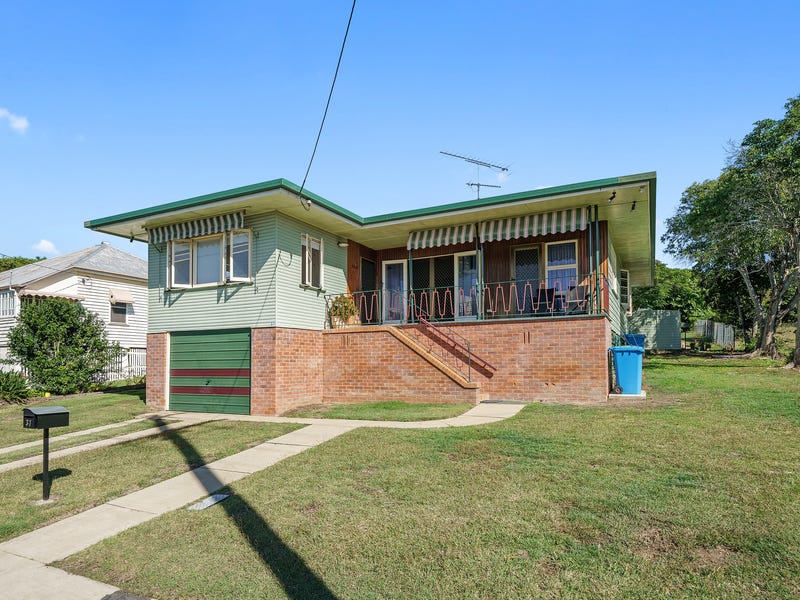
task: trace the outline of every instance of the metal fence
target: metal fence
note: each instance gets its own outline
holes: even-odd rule
[[[731,325],[726,324],[709,320],[700,320],[695,323],[694,331],[696,335],[710,339],[713,343],[726,349],[733,349],[735,342],[735,328]]]

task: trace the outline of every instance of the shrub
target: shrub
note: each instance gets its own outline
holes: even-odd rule
[[[59,298],[49,298],[23,303],[17,324],[9,333],[9,353],[28,371],[31,385],[41,390],[64,394],[86,391],[98,377],[122,352],[118,345],[107,341],[104,325],[101,320],[78,303]]]
[[[29,394],[26,378],[19,373],[8,371],[0,371],[0,399],[10,403],[23,403],[28,398]]]

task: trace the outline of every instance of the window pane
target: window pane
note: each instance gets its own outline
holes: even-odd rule
[[[310,285],[310,280],[309,274],[310,272],[310,255],[308,245],[308,239],[304,233],[301,237],[301,249],[302,253],[301,260],[301,283],[304,285]]]
[[[115,323],[126,323],[127,309],[127,304],[121,303],[111,304],[111,315],[110,322]]]
[[[190,285],[190,260],[191,252],[189,243],[177,242],[173,244],[173,285]]]
[[[556,288],[557,292],[567,292],[571,286],[572,287],[576,286],[577,272],[576,268],[565,268],[563,269],[556,269],[548,270],[547,277],[547,284],[549,288]]]
[[[564,243],[550,244],[547,247],[547,266],[549,267],[565,265],[571,265],[576,264],[576,244],[573,242],[568,242]]]
[[[311,257],[312,267],[312,278],[311,285],[314,287],[321,287],[321,253],[318,243],[316,246],[312,243]]]
[[[249,234],[245,232],[240,232],[232,234],[232,277],[237,278],[245,278],[249,277],[249,266],[250,262],[249,257],[250,249],[249,238]]]
[[[220,238],[213,238],[215,239],[201,240],[196,243],[196,263],[195,284],[217,283],[220,278],[221,267]]]

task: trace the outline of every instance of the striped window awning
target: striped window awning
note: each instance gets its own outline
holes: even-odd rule
[[[480,223],[480,238],[482,242],[487,242],[517,239],[532,236],[572,232],[586,229],[588,222],[586,208],[575,208],[566,210],[493,220]]]
[[[473,242],[475,235],[475,224],[465,224],[454,226],[411,232],[408,239],[407,246],[407,250],[417,250],[427,248],[444,246],[462,243],[469,243]]]
[[[148,238],[150,243],[160,243],[178,239],[184,239],[209,235],[242,228],[244,224],[244,211],[230,213],[187,222],[172,224],[148,229]]]

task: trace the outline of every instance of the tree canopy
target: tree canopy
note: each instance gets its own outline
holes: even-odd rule
[[[633,305],[637,308],[649,308],[661,310],[677,310],[681,312],[681,318],[683,322],[693,323],[696,319],[711,316],[706,300],[704,291],[701,286],[697,275],[690,269],[672,268],[656,260],[655,271],[655,286],[647,288],[633,288]]]
[[[18,256],[13,257],[9,256],[0,256],[0,272],[10,270],[22,266],[43,260],[43,257],[29,258]]]
[[[667,231],[662,238],[668,252],[694,261],[696,269],[706,278],[713,277],[724,280],[734,273],[740,278],[759,334],[757,351],[776,358],[775,330],[797,307],[800,300],[800,151],[800,96],[787,101],[784,119],[766,119],[756,122],[752,131],[732,150],[728,164],[717,179],[691,184],[683,194],[676,214],[667,221]],[[800,328],[796,338],[795,363],[800,364]]]

